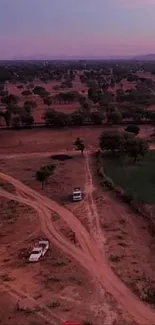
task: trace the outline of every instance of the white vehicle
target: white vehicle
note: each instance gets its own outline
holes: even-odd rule
[[[74,188],[73,193],[73,201],[78,201],[82,200],[82,193],[80,188]]]
[[[42,255],[43,250],[42,247],[34,247],[29,258],[29,262],[37,262],[40,258]]]
[[[47,240],[40,240],[39,243],[39,247],[43,248],[42,249],[42,255],[43,257],[49,248],[49,241]]]
[[[33,249],[29,258],[29,262],[37,262],[41,257],[45,255],[45,254],[49,248],[49,241],[47,240],[40,240],[38,246],[33,248]]]

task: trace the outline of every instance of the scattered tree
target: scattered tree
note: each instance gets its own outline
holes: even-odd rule
[[[32,127],[34,123],[34,119],[32,115],[30,113],[26,112],[22,114],[21,119],[22,124],[24,127],[31,128]]]
[[[112,151],[112,152],[114,155],[116,151],[121,149],[122,140],[121,137],[120,132],[114,131],[110,131],[112,132],[103,132],[100,137],[100,146],[101,150],[108,150]]]
[[[139,126],[135,125],[128,125],[125,129],[126,132],[130,132],[136,134],[134,135],[138,135],[138,134],[140,130]]]
[[[90,111],[90,107],[88,102],[86,101],[84,101],[82,105],[82,107],[88,111],[89,112]]]
[[[85,116],[84,112],[80,111],[82,112],[78,111],[75,111],[71,114],[70,115],[72,122],[73,125],[80,126],[84,124],[85,120]]]
[[[33,108],[35,108],[37,105],[35,101],[30,101],[32,100],[28,101],[25,101],[24,104],[24,108],[27,113],[30,114]]]
[[[153,122],[155,122],[155,111],[146,111],[145,114],[145,118],[151,120]]]
[[[77,150],[80,150],[82,154],[83,157],[83,151],[84,153],[85,146],[83,142],[83,140],[81,140],[78,136],[74,144],[76,146]]]
[[[22,95],[26,97],[31,96],[29,95],[33,95],[32,94],[30,90],[24,90],[23,92],[22,90]]]
[[[41,182],[42,184],[42,191],[44,188],[44,183],[47,178],[47,176],[43,170],[39,170],[36,172],[36,176],[37,180]]]
[[[17,104],[19,100],[19,98],[17,96],[10,94],[9,95],[2,97],[1,101],[2,103],[7,105],[8,106],[17,105]]]
[[[20,129],[21,125],[21,120],[19,115],[14,115],[12,118],[11,123],[12,121],[12,127],[16,129]]]
[[[57,112],[57,111],[53,109],[49,109],[44,113],[43,118],[45,121],[46,125],[52,127],[50,126],[58,128],[68,126],[71,122],[70,116],[69,115],[62,112]]]
[[[50,97],[47,97],[43,98],[43,100],[44,104],[48,106],[49,108],[51,106],[52,102],[52,98]]]
[[[95,111],[90,113],[90,118],[93,124],[96,125],[102,125],[103,119],[104,118],[103,114],[99,111]]]
[[[33,89],[33,93],[36,95],[38,95],[42,97],[47,97],[49,94],[44,87],[38,86],[37,86]]]
[[[147,153],[148,149],[148,144],[145,140],[138,138],[132,138],[134,139],[129,139],[125,142],[124,147],[124,151],[129,157],[133,158],[133,163],[137,162],[138,156],[142,156],[142,157]]]
[[[50,96],[50,93],[49,92],[45,90],[46,91],[41,92],[39,95],[44,101],[44,98],[46,98]]]
[[[44,188],[44,184],[45,182],[49,177],[50,176],[52,175],[56,167],[55,165],[47,165],[49,166],[44,166],[39,169],[36,173],[36,178],[40,183],[41,181],[42,187],[42,191]]]
[[[114,112],[116,111],[107,113],[107,119],[110,124],[119,124],[121,122],[122,118],[122,114],[119,112]]]
[[[147,153],[148,149],[148,144],[145,140],[138,138],[137,139],[133,133],[125,132],[120,132],[112,131],[110,132],[103,132],[100,137],[100,146],[101,150],[111,150],[114,155],[116,151],[121,155],[128,155],[128,156],[133,158],[133,163],[137,162],[138,156],[143,156]]]
[[[9,112],[8,108],[5,112],[0,112],[0,117],[1,115],[4,119],[7,127],[9,127],[11,122],[12,114],[10,110]]]

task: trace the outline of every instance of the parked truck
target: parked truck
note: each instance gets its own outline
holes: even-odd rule
[[[81,187],[77,187],[73,189],[73,195],[72,193],[73,201],[81,201],[82,199],[82,192],[80,188]]]
[[[29,257],[29,262],[38,262],[41,257],[44,256],[49,248],[49,241],[47,240],[40,240],[38,244],[38,245],[33,248],[31,253]]]

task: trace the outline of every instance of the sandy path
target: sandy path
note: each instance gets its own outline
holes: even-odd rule
[[[89,156],[87,152],[85,155],[85,159],[86,163],[85,164],[86,168],[86,172],[85,191],[87,203],[88,217],[90,232],[95,239],[97,240],[102,250],[103,251],[104,251],[102,248],[103,248],[105,241],[104,235],[101,229],[100,224],[99,216],[97,210],[96,206],[93,199],[93,193],[94,189],[93,185],[91,171],[90,172]]]
[[[49,239],[58,247],[77,261],[89,272],[90,276],[96,279],[103,289],[112,294],[115,299],[122,305],[122,307],[132,315],[135,321],[140,324],[155,324],[155,312],[148,306],[140,301],[119,279],[112,271],[107,263],[104,255],[101,251],[99,242],[102,238],[98,235],[98,240],[87,232],[85,228],[73,213],[50,199],[44,196],[13,178],[0,172],[0,178],[10,183],[25,196],[25,194],[27,198],[9,193],[3,190],[0,190],[0,195],[7,198],[29,205],[37,211],[40,221],[42,229]],[[81,248],[77,248],[72,244],[61,234],[56,231],[52,223],[51,216],[51,211],[55,211],[68,225],[75,232]],[[88,190],[89,203],[91,212],[90,211],[89,217],[95,220],[96,234],[99,230],[99,235],[101,235],[99,228],[99,220],[92,196],[92,191],[90,185],[92,182],[88,158],[86,157],[87,170],[89,183],[86,187]],[[93,218],[91,215],[92,212]]]

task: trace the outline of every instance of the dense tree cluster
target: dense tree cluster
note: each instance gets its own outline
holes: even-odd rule
[[[69,126],[80,126],[86,124],[86,123],[96,125],[101,125],[104,119],[104,117],[102,113],[97,111],[95,112],[91,112],[90,115],[86,115],[84,111],[83,110],[79,110],[75,111],[72,113],[68,114],[61,112],[59,112],[53,109],[49,109],[44,113],[43,118],[45,120],[45,124],[49,127],[56,127],[56,128],[60,127]]]
[[[100,137],[100,146],[101,150],[106,150],[111,151],[114,156],[117,152],[120,155],[126,155],[132,158],[134,163],[136,162],[139,156],[143,156],[147,153],[148,149],[148,143],[144,140],[137,137],[135,137],[134,133],[126,132],[110,131],[112,132],[103,132]]]

